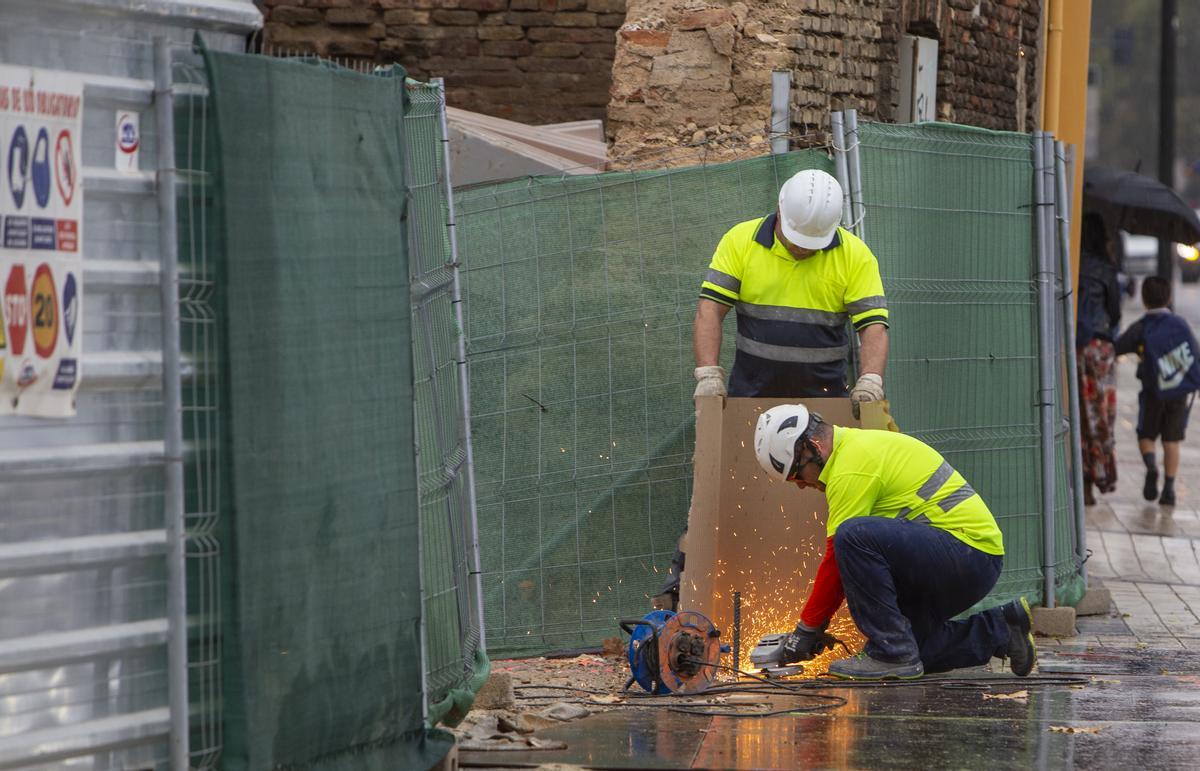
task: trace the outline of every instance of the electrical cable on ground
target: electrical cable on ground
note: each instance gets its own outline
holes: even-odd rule
[[[847,700],[842,696],[812,692],[852,688],[906,688],[935,685],[943,689],[980,691],[1019,686],[1024,689],[1043,687],[1076,687],[1088,685],[1088,678],[1067,676],[1018,678],[1014,676],[944,677],[932,676],[910,680],[857,681],[829,678],[791,682],[768,678],[730,666],[713,664],[696,658],[695,662],[733,673],[756,682],[750,683],[733,682],[714,686],[700,693],[674,693],[655,694],[624,691],[626,701],[609,704],[580,699],[565,701],[607,707],[660,708],[683,714],[745,718],[750,717],[770,717],[791,714],[821,714],[846,704]],[[794,706],[770,711],[730,710],[727,705],[706,704],[695,702],[734,694],[744,694],[767,697],[804,698],[825,703]],[[604,696],[607,691],[575,686],[529,684],[514,687],[514,691],[555,690]],[[550,697],[531,696],[521,699],[525,703],[540,702]]]
[[[674,713],[709,716],[750,717],[767,717],[788,714],[815,714],[846,705],[845,697],[827,694],[787,692],[771,694],[771,688],[737,687],[721,687],[691,694],[679,693],[659,694],[626,693],[627,702],[599,703],[584,699],[567,700],[561,699],[553,700],[597,706],[637,708],[661,708]],[[728,710],[726,705],[702,703],[706,700],[732,693],[744,693],[756,695],[770,695],[824,702],[819,704],[799,705],[770,711]],[[514,691],[543,689],[571,691],[605,696],[605,692],[581,687],[525,685],[515,687]],[[536,697],[520,700],[526,703],[543,701]],[[700,700],[677,703],[679,699]],[[675,703],[662,697],[674,697]]]

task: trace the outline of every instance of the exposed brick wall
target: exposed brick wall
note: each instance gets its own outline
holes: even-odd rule
[[[1029,131],[1036,127],[1037,69],[1039,65],[1039,21],[1041,0],[944,0],[941,5],[938,92],[938,119],[995,129]]]
[[[450,105],[533,124],[606,117],[616,30],[623,23],[626,0],[258,0],[265,14],[265,46],[278,50],[293,50],[381,63],[399,62],[416,78],[445,77]]]
[[[939,39],[938,119],[997,129],[1030,130],[1036,124],[1039,0],[259,0],[267,17],[265,35],[268,46],[382,63],[401,62],[414,77],[445,76],[452,105],[531,123],[607,117],[614,158],[658,148],[670,151],[703,143],[698,154],[675,153],[678,163],[764,153],[769,121],[770,71],[779,68],[793,71],[792,113],[795,131],[823,136],[831,110],[854,107],[864,119],[895,121],[899,87],[898,42],[903,33]]]
[[[1033,126],[1036,97],[1036,55],[1040,0],[763,0],[757,3],[723,0],[630,0],[626,22],[619,31],[608,130],[614,158],[639,157],[619,165],[655,165],[737,157],[765,153],[770,114],[770,72],[776,68],[793,71],[792,111],[793,129],[802,134],[827,132],[829,111],[853,107],[864,120],[895,121],[899,87],[898,40],[904,32],[939,38],[938,119],[998,129],[1027,130]],[[704,148],[689,153],[686,148],[700,143]]]

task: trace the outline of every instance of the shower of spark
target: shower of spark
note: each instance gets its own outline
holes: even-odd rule
[[[783,528],[775,527],[773,535],[759,531],[744,511],[738,511],[738,518],[746,517],[744,526],[727,531],[732,534],[723,551],[734,560],[732,565],[718,558],[714,569],[713,596],[720,604],[730,606],[719,613],[725,626],[725,639],[731,640],[732,598],[734,590],[741,592],[741,654],[736,666],[744,671],[754,671],[750,654],[758,640],[767,635],[792,631],[799,619],[804,602],[814,582],[815,571],[824,555],[825,541],[822,532],[779,539],[780,532],[790,533],[803,517],[810,516],[823,523],[824,517],[817,511],[802,514],[780,510]],[[844,642],[852,655],[862,649],[865,639],[843,607],[830,623],[829,632]],[[834,650],[825,652],[804,664],[804,673],[798,677],[812,678],[826,673],[831,662],[848,654],[839,646]],[[755,556],[770,554],[771,560]]]

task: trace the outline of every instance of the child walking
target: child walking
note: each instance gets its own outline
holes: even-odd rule
[[[1144,499],[1174,506],[1176,500],[1174,485],[1180,458],[1180,444],[1184,440],[1189,413],[1195,392],[1200,388],[1200,365],[1197,361],[1197,342],[1187,322],[1169,309],[1172,289],[1169,281],[1154,275],[1145,279],[1142,285],[1142,299],[1147,313],[1121,335],[1116,343],[1116,354],[1137,353],[1139,357],[1137,375],[1143,387],[1139,395],[1139,412],[1137,430],[1139,448],[1147,469],[1143,491]],[[1162,437],[1164,474],[1162,490],[1159,496],[1155,443]]]

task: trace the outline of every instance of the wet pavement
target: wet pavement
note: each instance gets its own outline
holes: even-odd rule
[[[548,763],[599,769],[765,769],[919,767],[926,768],[1100,768],[1193,769],[1200,758],[1200,654],[1184,650],[1078,648],[1046,652],[1039,675],[1028,679],[998,678],[980,669],[960,673],[948,688],[945,676],[930,677],[915,684],[825,689],[820,693],[844,697],[846,703],[824,713],[757,717],[701,716],[630,706],[536,733],[537,737],[564,741],[566,750],[460,754],[463,767],[532,768]],[[751,699],[778,709],[809,706],[808,700],[787,696]],[[986,690],[965,689],[981,676],[991,678]],[[726,704],[721,709],[766,709],[752,704]],[[1079,685],[1063,684],[1063,676],[1078,678]],[[1059,678],[1056,684],[1044,684],[1041,678]]]

